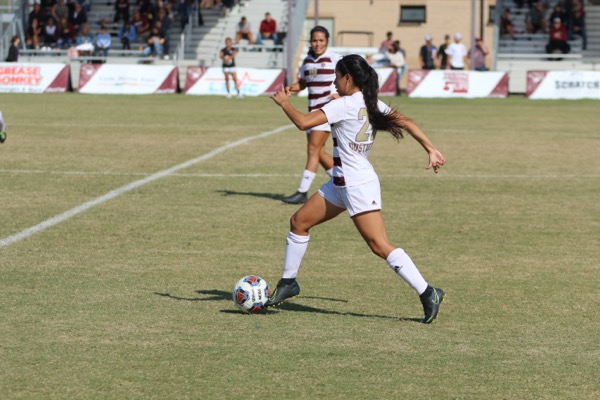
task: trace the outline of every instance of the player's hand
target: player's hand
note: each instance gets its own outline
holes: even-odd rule
[[[438,173],[440,168],[444,165],[445,161],[445,159],[441,153],[436,149],[435,149],[430,153],[429,154],[429,163],[426,169],[430,169],[433,168],[434,173]]]
[[[275,102],[277,104],[280,106],[285,102],[288,101],[292,94],[291,93],[288,89],[287,87],[283,87],[272,96],[271,97]]]

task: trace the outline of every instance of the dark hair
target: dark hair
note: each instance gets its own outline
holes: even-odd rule
[[[336,65],[336,69],[342,76],[348,74],[353,78],[354,84],[362,91],[367,110],[368,118],[375,134],[377,130],[384,130],[390,132],[391,135],[398,140],[404,137],[404,131],[408,129],[405,122],[409,120],[394,110],[388,113],[383,113],[379,110],[378,103],[379,82],[377,73],[366,61],[361,55],[351,54],[341,58]]]
[[[328,43],[330,35],[328,31],[325,27],[318,25],[314,27],[313,27],[310,32],[310,38],[312,41],[312,37],[314,33],[319,32],[323,33],[325,35],[327,42]],[[309,48],[308,54],[314,57],[315,56],[313,51],[312,48]]]

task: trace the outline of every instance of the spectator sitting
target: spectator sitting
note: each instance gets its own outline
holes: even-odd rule
[[[266,39],[270,39],[274,41],[275,45],[277,41],[277,27],[276,20],[272,18],[270,13],[268,11],[265,15],[265,19],[261,22],[257,39],[256,44],[260,45],[262,44],[262,40]]]
[[[155,25],[152,29],[149,37],[147,40],[147,44],[143,51],[144,56],[156,56],[161,57],[163,54],[165,39],[158,26]]]
[[[137,37],[142,43],[146,43],[146,42],[150,35],[150,24],[148,18],[144,15],[138,10],[135,10],[133,14],[132,24],[135,28]]]
[[[135,28],[130,21],[125,21],[123,25],[119,28],[118,36],[123,46],[123,50],[131,50],[131,43],[135,42],[136,36],[136,32]]]
[[[36,2],[33,6],[33,10],[30,13],[28,19],[28,27],[30,27],[34,18],[37,18],[38,22],[38,26],[42,25],[42,22],[46,20],[46,15],[45,11],[41,7],[40,3]]]
[[[155,25],[159,24],[162,34],[165,39],[164,48],[164,55],[169,54],[169,46],[170,28],[171,20],[168,16],[168,11],[164,6],[158,9],[158,14],[156,18]]]
[[[531,34],[537,33],[538,31],[547,32],[547,26],[546,21],[544,15],[544,10],[541,1],[537,1],[530,9],[526,16],[526,20],[527,32]]]
[[[19,47],[20,39],[18,35],[16,35],[11,38],[10,43],[8,54],[5,60],[7,62],[18,62],[19,54]]]
[[[510,9],[506,8],[501,18],[500,23],[500,30],[502,35],[509,35],[511,39],[515,40],[514,31],[514,25],[512,21],[512,15]]]
[[[235,44],[239,43],[242,38],[248,40],[248,44],[252,45],[254,42],[252,37],[251,26],[246,17],[242,17],[240,21],[237,25],[236,37],[235,38]]]
[[[59,20],[59,35],[57,45],[60,48],[67,48],[71,47],[74,43],[75,34],[75,30],[72,24],[69,23],[66,17]]]
[[[553,22],[556,18],[560,19],[562,24],[566,26],[567,17],[566,12],[561,5],[559,1],[555,6],[549,18],[550,26],[552,26]]]
[[[83,24],[87,23],[87,13],[78,2],[75,2],[73,10],[70,14],[69,21],[73,26],[76,34],[79,32]]]
[[[33,17],[30,25],[27,30],[26,35],[26,40],[25,45],[27,49],[39,49],[40,45],[43,41],[43,32],[37,17]]]
[[[63,18],[69,18],[69,13],[70,15],[69,9],[67,5],[64,1],[60,0],[62,1],[58,1],[52,6],[51,13],[51,14],[55,21],[55,23],[57,23]]]
[[[59,35],[59,29],[52,17],[48,17],[46,24],[43,29],[43,38],[44,46],[55,48],[56,47]]]
[[[469,50],[467,56],[470,57],[472,56],[473,64],[471,67],[472,70],[481,71],[487,71],[486,61],[486,57],[489,53],[488,49],[482,41],[481,37],[475,37],[475,47]]]
[[[90,56],[95,49],[94,42],[94,37],[91,35],[89,25],[85,22],[81,27],[79,34],[75,38],[76,49],[79,56]]]
[[[129,14],[130,4],[129,0],[116,0],[115,5],[115,13],[114,17],[113,22],[118,22],[122,19],[125,23],[125,21],[129,21],[130,16]]]
[[[394,41],[393,37],[393,33],[389,30],[386,34],[386,39],[381,42],[379,51],[382,53],[389,52],[392,48]]]
[[[553,24],[550,30],[550,39],[546,47],[546,52],[549,54],[553,53],[554,51],[558,49],[564,54],[570,53],[570,46],[567,42],[567,30],[562,24],[561,20],[558,17],[553,20]]]
[[[100,29],[100,33],[97,35],[96,39],[95,48],[95,52],[102,55],[107,58],[110,47],[111,43],[111,37],[106,26],[102,25]]]
[[[582,49],[585,50],[587,49],[587,34],[585,20],[585,12],[583,8],[583,4],[578,0],[574,5],[574,11],[572,19],[571,35],[577,35],[581,36],[582,40]]]

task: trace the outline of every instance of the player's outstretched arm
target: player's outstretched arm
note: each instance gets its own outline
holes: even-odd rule
[[[428,154],[429,158],[429,162],[426,169],[431,169],[431,167],[436,174],[439,170],[444,164],[446,160],[439,150],[437,150],[430,140],[420,127],[413,121],[409,118],[397,112],[397,117],[400,123],[405,129],[425,150]]]
[[[292,94],[288,89],[284,87],[273,95],[271,97],[275,102],[275,103],[281,107],[290,120],[290,121],[294,123],[299,130],[306,130],[322,124],[327,123],[327,119],[324,113],[319,110],[305,114],[294,108],[292,104],[288,101]]]

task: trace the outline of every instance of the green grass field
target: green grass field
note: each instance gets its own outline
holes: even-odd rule
[[[598,101],[532,101],[525,99],[448,100],[386,99],[420,123],[448,160],[439,176],[424,170],[427,156],[410,137],[397,144],[382,132],[370,156],[380,175],[389,238],[409,253],[427,280],[448,292],[437,322],[428,326],[416,322],[423,313],[416,294],[367,248],[346,214],[314,230],[300,274],[301,296],[262,316],[238,313],[231,300],[232,285],[243,275],[258,274],[274,286],[280,276],[289,218],[297,207],[283,204],[279,199],[295,190],[305,161],[305,135],[292,128],[271,132],[290,123],[268,97],[234,100],[212,97],[170,96],[0,95],[0,109],[8,122],[8,139],[0,148],[0,242],[38,226],[0,249],[0,399],[600,399],[600,292],[598,288],[600,260],[600,136],[597,125]],[[116,195],[58,222],[51,219],[115,191]],[[149,182],[127,191],[126,185],[154,176]],[[321,170],[311,192],[327,178]],[[178,165],[172,174],[153,175]],[[293,100],[304,109],[306,99]]]

